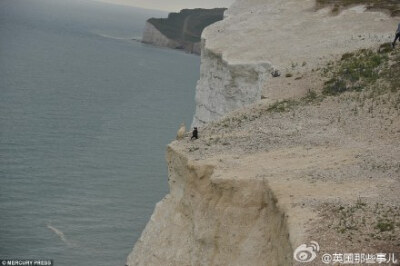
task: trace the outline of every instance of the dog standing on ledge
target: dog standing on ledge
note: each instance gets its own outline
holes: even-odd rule
[[[194,131],[193,129],[191,140],[194,139],[192,138],[198,139],[198,131],[197,127],[194,127]]]

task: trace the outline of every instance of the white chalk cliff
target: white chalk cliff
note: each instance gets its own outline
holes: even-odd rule
[[[144,43],[151,44],[157,46],[171,48],[175,49],[176,48],[180,47],[179,43],[175,41],[170,39],[160,32],[155,26],[148,22],[146,22],[145,27],[142,38],[142,42]]]
[[[178,148],[171,144],[168,148],[166,159],[168,163],[170,192],[162,201],[158,203],[153,214],[142,235],[137,242],[133,251],[128,258],[128,265],[260,265],[261,261],[269,260],[274,265],[288,265],[291,260],[291,247],[289,243],[285,216],[276,206],[276,201],[267,184],[263,180],[237,179],[235,183],[229,178],[219,176],[212,161],[197,163],[189,158]]]
[[[323,202],[334,202],[339,194],[342,200],[355,201],[359,195],[366,195],[374,200],[390,195],[392,190],[400,189],[399,181],[379,168],[373,173],[368,170],[369,160],[384,158],[388,168],[395,167],[400,149],[389,152],[381,147],[398,147],[400,128],[397,111],[390,109],[386,115],[391,116],[390,135],[384,135],[380,130],[385,119],[368,114],[368,104],[363,119],[350,116],[348,124],[342,116],[353,113],[353,107],[345,102],[338,107],[333,99],[326,109],[318,105],[282,114],[269,114],[266,106],[256,107],[262,95],[267,101],[287,97],[275,85],[277,78],[272,78],[271,71],[278,69],[284,74],[296,63],[306,62],[305,67],[296,71],[309,71],[337,55],[360,48],[366,48],[391,39],[397,20],[379,12],[365,12],[364,7],[354,7],[333,17],[328,9],[315,10],[315,0],[238,0],[226,13],[225,19],[212,25],[204,30],[202,36],[201,75],[196,88],[196,110],[193,126],[204,126],[200,131],[200,139],[192,141],[187,137],[168,146],[166,158],[168,165],[170,193],[157,204],[151,218],[127,259],[127,266],[140,265],[259,265],[282,266],[294,264],[293,251],[297,246],[310,240],[311,220],[315,218],[315,209]],[[337,243],[330,238],[333,249]],[[388,202],[399,200],[394,196]],[[365,133],[365,126],[372,131]]]
[[[146,22],[144,32],[143,30],[142,42],[148,44],[154,45],[156,46],[169,48],[176,49],[182,49],[187,52],[195,54],[200,55],[201,51],[201,47],[200,42],[194,43],[186,43],[182,44],[175,40],[171,39],[166,36],[161,32],[152,24],[148,22]]]

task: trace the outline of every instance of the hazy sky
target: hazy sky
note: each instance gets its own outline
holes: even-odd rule
[[[98,1],[117,4],[122,5],[126,5],[144,8],[171,11],[178,11],[184,8],[195,8],[199,7],[203,8],[224,7],[228,7],[236,0],[95,0]]]

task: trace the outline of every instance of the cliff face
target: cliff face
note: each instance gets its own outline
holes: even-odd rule
[[[277,208],[275,197],[265,180],[261,179],[255,180],[244,177],[239,178],[232,176],[222,175],[213,160],[196,162],[184,151],[179,150],[179,146],[173,144],[168,147],[167,156],[169,175],[170,194],[158,203],[150,220],[128,259],[128,265],[264,265],[265,261],[270,261],[274,265],[289,265],[292,260],[291,254],[292,250],[289,241],[285,215]]]
[[[180,45],[179,43],[168,38],[164,35],[150,23],[146,22],[145,28],[143,33],[142,42],[144,43],[151,44],[162,47],[172,48],[174,49],[179,47]]]
[[[201,126],[207,123],[223,116],[223,115],[239,108],[250,104],[261,98],[262,89],[265,82],[270,75],[271,67],[269,63],[257,64],[230,64],[224,60],[221,56],[208,49],[204,48],[204,41],[203,46],[200,75],[196,90],[196,110],[192,126]]]

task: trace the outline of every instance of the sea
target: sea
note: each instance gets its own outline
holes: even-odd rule
[[[195,84],[199,77],[200,57],[179,51],[149,46],[133,40],[141,37],[146,20],[151,17],[166,17],[166,12],[121,6],[86,0],[0,0],[0,259],[32,259],[53,260],[55,266],[77,265],[116,266],[124,265],[127,257],[144,228],[155,206],[168,192],[168,180],[165,153],[167,144],[174,140],[181,121],[190,124],[194,111]]]

